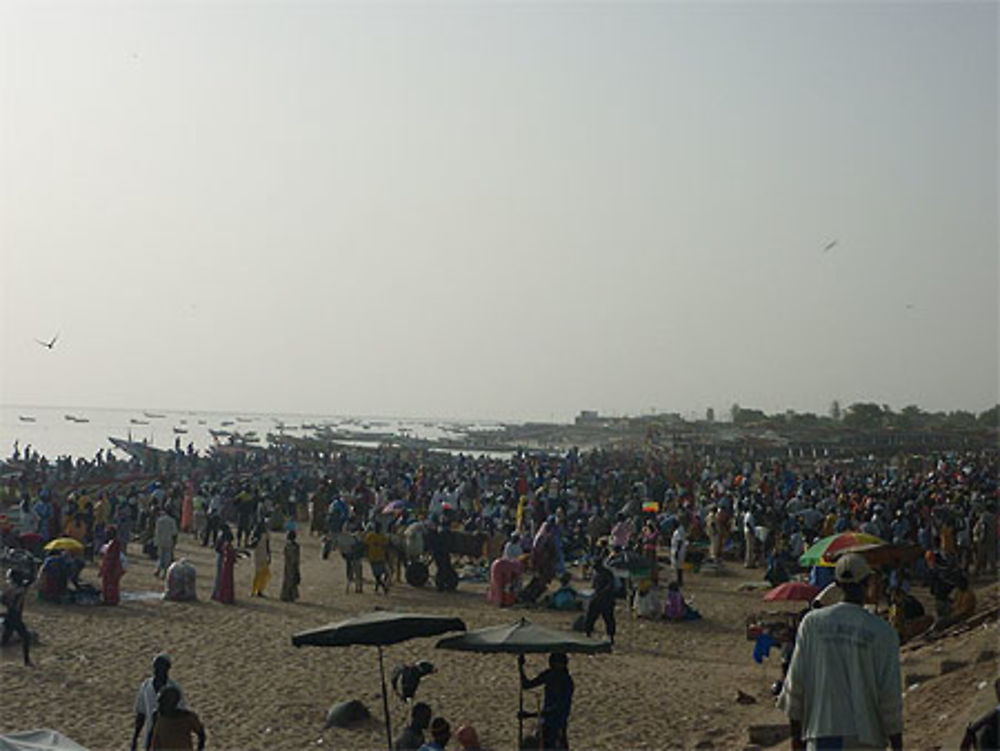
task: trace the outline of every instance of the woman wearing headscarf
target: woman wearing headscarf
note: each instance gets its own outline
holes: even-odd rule
[[[216,546],[217,554],[217,572],[212,599],[224,604],[231,604],[235,603],[234,568],[236,560],[236,553],[232,543],[233,535],[227,524],[223,529]]]
[[[124,568],[122,564],[122,551],[115,526],[109,526],[106,531],[109,540],[104,547],[104,557],[101,563],[100,572],[102,591],[102,602],[107,605],[118,605],[120,600],[119,582],[124,573]]]
[[[270,568],[271,554],[269,542],[269,535],[265,524],[262,520],[257,526],[253,534],[251,545],[254,567],[254,573],[251,596],[263,597],[270,580]]]
[[[288,602],[294,602],[299,598],[298,586],[300,582],[300,547],[296,539],[296,533],[293,529],[287,533],[286,544],[284,551],[284,569],[280,600]]]

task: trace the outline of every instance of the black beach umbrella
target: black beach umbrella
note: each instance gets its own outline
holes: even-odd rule
[[[571,653],[593,654],[612,651],[611,642],[598,640],[577,633],[550,628],[534,624],[523,618],[512,624],[482,628],[458,636],[448,637],[439,641],[436,646],[443,649],[484,653],[502,653],[520,655],[530,654]],[[518,744],[519,749],[523,739],[523,693],[519,681]]]
[[[388,703],[382,647],[415,638],[434,636],[453,631],[465,631],[466,627],[462,619],[417,613],[406,613],[379,610],[318,628],[297,633],[292,636],[292,644],[297,647],[306,646],[333,647],[356,645],[377,646],[388,749],[392,747],[391,723]]]

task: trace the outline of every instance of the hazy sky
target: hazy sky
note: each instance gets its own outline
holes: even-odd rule
[[[991,3],[446,3],[0,2],[0,401],[7,403],[502,418],[569,418],[582,407],[611,412],[747,407],[825,411],[832,399],[982,410],[998,400],[998,10]],[[33,340],[61,335],[51,352]]]

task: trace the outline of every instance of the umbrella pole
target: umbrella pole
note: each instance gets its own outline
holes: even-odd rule
[[[391,722],[387,694],[387,690],[385,678],[382,648],[382,645],[377,645],[379,661],[383,706],[385,719],[387,742],[387,748],[391,751],[392,747]]]
[[[520,677],[520,668],[519,666],[518,675],[519,699],[518,724],[518,741],[517,750],[520,751],[523,746],[523,688]]]

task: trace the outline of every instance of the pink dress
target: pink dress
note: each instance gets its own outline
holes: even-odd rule
[[[499,558],[492,564],[490,574],[490,585],[487,597],[490,602],[501,607],[513,605],[515,601],[514,588],[522,573],[521,561],[504,558]]]

